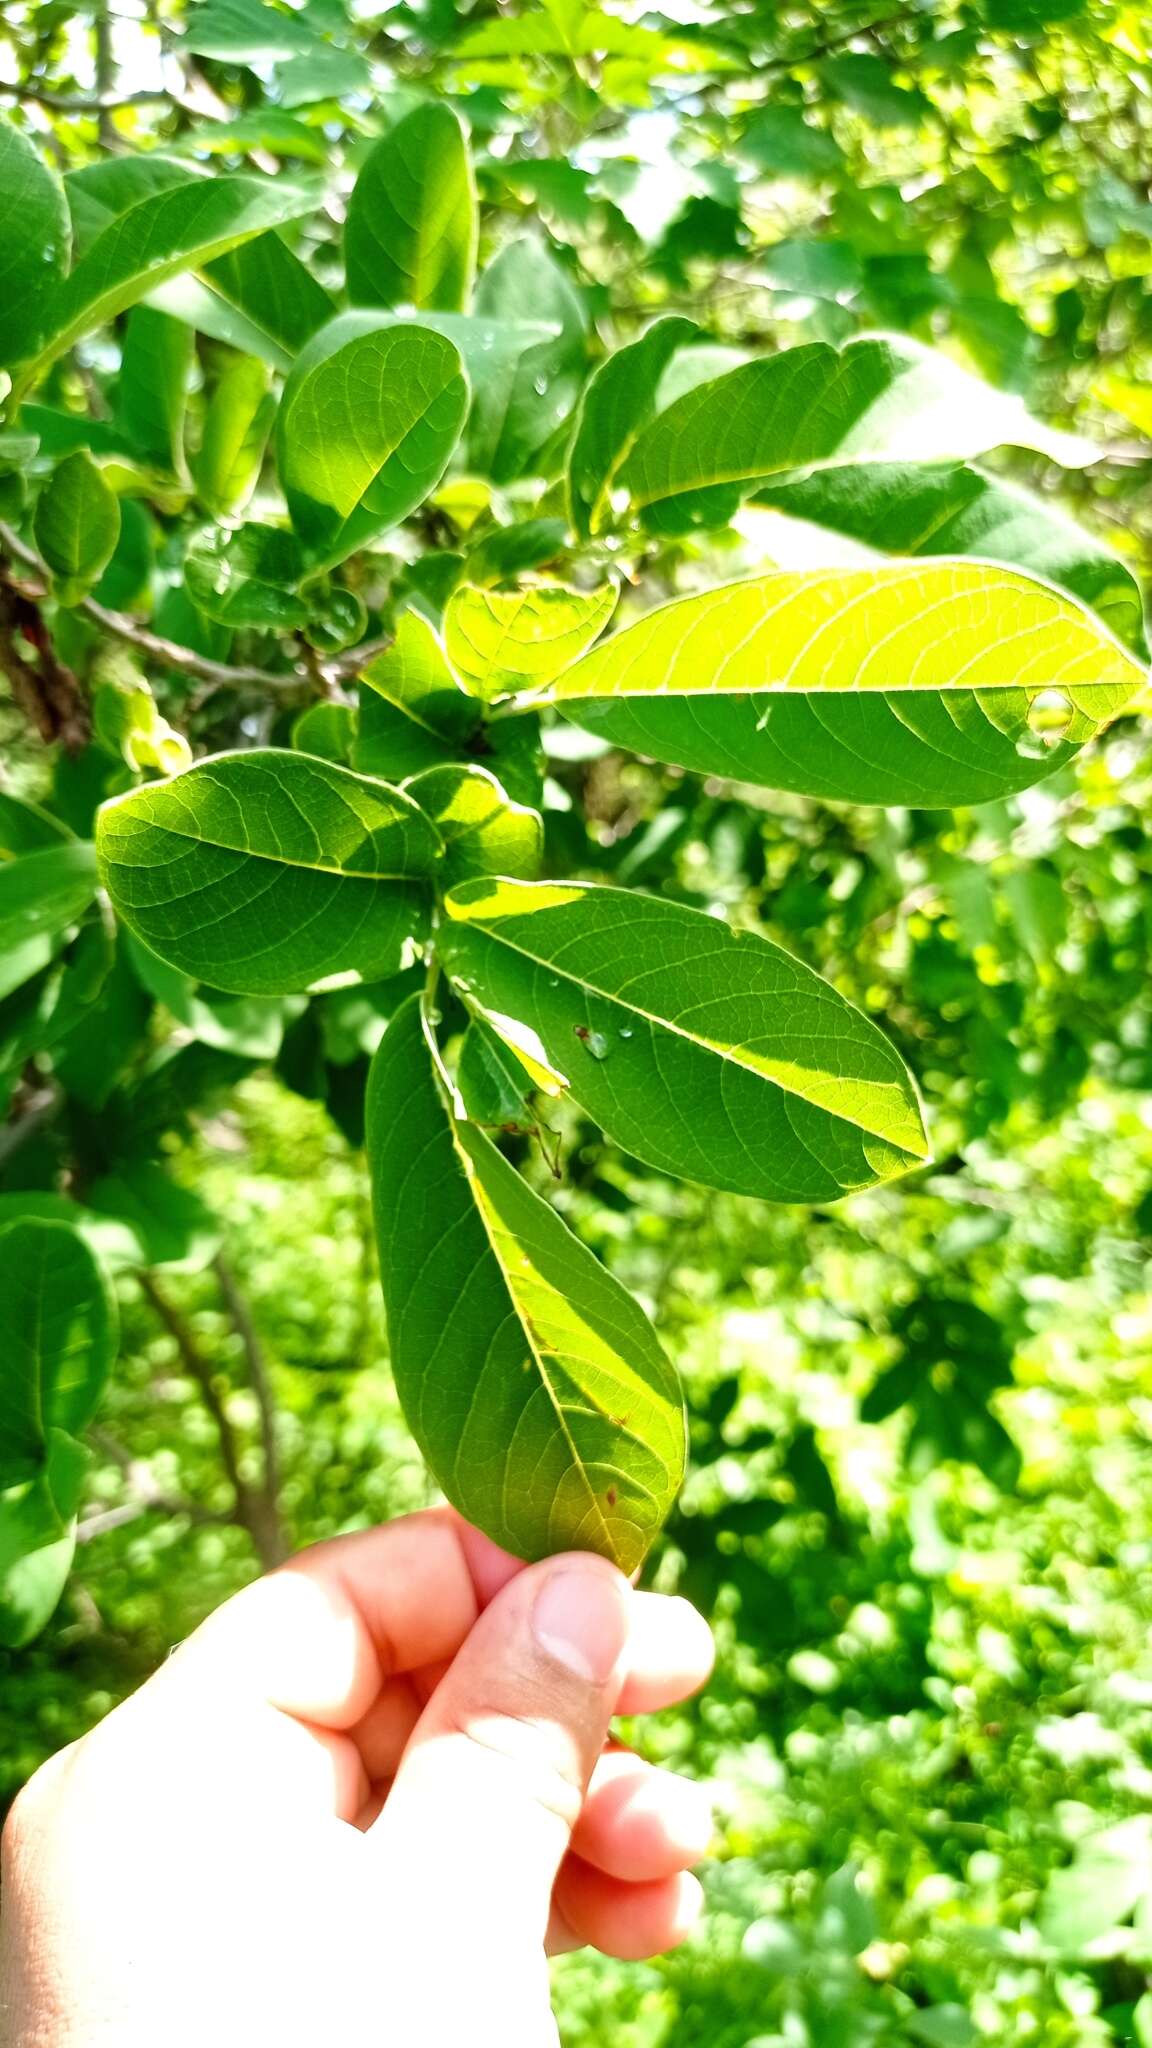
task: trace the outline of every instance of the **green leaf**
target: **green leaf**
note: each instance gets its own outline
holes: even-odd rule
[[[444,886],[451,886],[477,875],[504,875],[532,879],[539,873],[544,828],[538,811],[512,802],[494,775],[480,765],[456,763],[427,769],[404,786],[433,822],[444,844]]]
[[[235,529],[213,528],[189,549],[185,563],[185,580],[189,596],[207,618],[229,626],[288,630],[306,624],[310,606],[294,589],[308,567],[299,538],[288,530],[252,522]]]
[[[684,1464],[684,1419],[676,1376],[636,1302],[525,1183],[479,1130],[453,1117],[434,1076],[416,997],[399,1009],[374,1059],[369,1082],[366,1131],[393,1376],[408,1422],[437,1482],[461,1513],[514,1554],[530,1559],[572,1548],[595,1550],[632,1572],[640,1562],[679,1490]]]
[[[934,111],[931,102],[918,90],[900,86],[892,78],[890,66],[879,56],[852,52],[830,58],[820,65],[820,75],[833,97],[838,98],[879,128],[919,127],[924,119]]]
[[[462,585],[453,592],[445,612],[445,647],[454,669],[470,693],[488,702],[501,694],[542,687],[575,661],[605,627],[614,609],[618,592],[611,584],[589,593],[559,585],[540,584],[513,593]]]
[[[197,494],[209,511],[220,517],[244,508],[257,482],[276,409],[265,366],[248,355],[234,355],[225,363],[205,410],[200,446],[191,467]]]
[[[476,196],[463,129],[456,114],[445,104],[431,103],[415,108],[381,139],[364,161],[349,201],[344,238],[348,293],[354,305],[408,307],[463,311],[468,305],[474,277],[478,231]]]
[[[326,168],[330,152],[323,130],[312,126],[273,106],[264,106],[229,121],[198,122],[187,142],[168,146],[212,155],[265,152],[284,158],[297,158]]]
[[[477,702],[465,693],[451,667],[438,635],[422,614],[409,610],[400,615],[392,645],[361,672],[359,698],[359,731],[353,763],[359,769],[398,780],[454,759],[476,728],[480,716]]]
[[[570,415],[580,394],[586,350],[584,309],[566,277],[535,239],[523,238],[508,244],[485,270],[478,283],[475,299],[476,317],[515,326],[542,321],[556,330],[553,336],[521,352],[510,375],[477,382],[469,436],[470,465],[500,483],[514,480],[531,468]]]
[[[0,1228],[0,1326],[4,1332],[4,1368],[0,1384],[0,1490],[25,1482],[46,1467],[54,1429],[77,1435],[86,1427],[98,1405],[116,1349],[117,1331],[115,1304],[101,1267],[84,1241],[64,1224],[28,1218]]]
[[[1018,398],[987,386],[944,356],[903,337],[870,337],[851,342],[841,352],[820,341],[747,363],[675,400],[640,435],[618,478],[647,523],[670,533],[728,521],[741,498],[758,484],[790,470],[907,460],[926,462],[964,460],[1003,445],[1032,448],[1069,467],[1096,460],[1093,444],[1033,421]]]
[[[887,554],[972,556],[1000,561],[1060,585],[1096,611],[1126,645],[1143,658],[1147,652],[1140,585],[1117,554],[1039,496],[971,467],[892,464],[826,471],[773,486],[757,494],[757,504],[847,535]]]
[[[287,994],[337,974],[380,980],[401,969],[407,941],[423,929],[423,893],[410,879],[429,875],[441,850],[434,828],[409,796],[329,763],[287,751],[260,749],[205,759],[170,781],[137,789],[102,806],[96,842],[105,886],[123,922],[162,959],[215,987],[241,994]]]
[[[370,65],[360,51],[337,48],[329,44],[318,44],[313,50],[295,56],[277,66],[277,76],[280,98],[285,108],[313,105],[330,100],[337,102],[372,90],[373,79]]]
[[[205,0],[189,9],[182,43],[189,52],[231,63],[261,62],[315,49],[317,36],[294,11],[264,4],[264,0]]]
[[[440,947],[445,966],[466,997],[510,1043],[556,1077],[615,1141],[661,1171],[770,1200],[824,1201],[907,1170],[929,1157],[921,1111],[912,1077],[877,1028],[807,967],[766,940],[674,903],[597,885],[474,881],[451,892]]]
[[[1050,1876],[1042,1898],[1038,1919],[1041,1938],[1059,1957],[1075,1960],[1091,1954],[1092,1944],[1124,1922],[1149,1888],[1149,1870],[1152,1859],[1152,1821],[1144,1814],[1091,1834],[1077,1844],[1073,1865]]]
[[[74,605],[97,580],[116,549],[121,520],[119,501],[101,470],[86,451],[79,450],[59,463],[37,501],[33,525],[35,541],[52,575],[56,594],[62,605]]]
[[[81,918],[94,898],[97,883],[95,854],[91,843],[71,841],[42,848],[0,863],[0,1000],[47,963],[57,939]]]
[[[524,1126],[533,1122],[528,1105],[531,1081],[524,1066],[483,1019],[478,1017],[471,1020],[464,1034],[455,1077],[456,1087],[468,1118],[474,1122],[495,1127]]]
[[[849,570],[777,572],[664,605],[595,649],[554,684],[551,696],[579,722],[634,750],[740,781],[863,803],[955,804],[985,801],[1040,779],[1113,718],[1142,686],[1143,669],[1085,606],[1047,584],[989,563],[944,559]]]
[[[166,1265],[187,1271],[203,1271],[219,1250],[222,1234],[220,1222],[196,1191],[175,1181],[162,1165],[152,1160],[132,1159],[95,1181],[87,1193],[94,1218],[115,1222],[134,1244],[132,1263],[149,1267]],[[264,1051],[259,1058],[275,1057],[275,1045],[271,1053]]]
[[[243,242],[280,223],[312,210],[316,196],[281,179],[265,180],[241,175],[187,178],[152,193],[116,216],[99,234],[69,276],[58,286],[46,310],[47,334],[38,356],[44,360],[60,355],[85,334],[103,324],[181,271],[199,268]]]
[[[27,135],[0,116],[0,364],[13,364],[36,352],[50,300],[67,268],[71,241],[70,217],[63,186]]]
[[[338,702],[322,701],[309,706],[292,722],[291,741],[294,749],[327,760],[347,765],[350,761],[357,731],[357,715],[352,706]]]
[[[145,460],[158,463],[181,475],[183,471],[183,428],[194,349],[193,334],[183,323],[150,306],[134,306],[127,319],[122,349],[116,416],[127,439]]]
[[[22,1485],[0,1495],[0,1647],[19,1650],[41,1633],[57,1606],[67,1580],[75,1547],[75,1519],[86,1462],[84,1448],[65,1435],[54,1435],[49,1469]]]
[[[0,787],[0,861],[71,840],[73,835],[65,824],[38,805],[16,797]]]
[[[763,108],[749,118],[736,145],[740,156],[762,171],[778,176],[822,179],[834,176],[844,165],[843,151],[831,134],[809,122],[798,107],[777,106]]]
[[[423,325],[382,323],[370,315],[350,314],[334,321],[305,348],[286,384],[277,422],[278,470],[293,522],[304,541],[331,563],[339,560],[386,528],[396,525],[421,503],[439,481],[460,436],[468,406],[468,388],[458,351],[444,336]]]
[[[270,230],[242,243],[204,267],[204,281],[219,308],[232,311],[248,325],[260,345],[253,351],[280,368],[288,368],[294,355],[336,314],[336,303],[276,230]],[[228,334],[216,338],[232,339]]]
[[[602,526],[615,474],[654,413],[661,380],[672,356],[698,331],[694,322],[675,315],[656,320],[639,340],[611,355],[597,370],[586,388],[568,461],[570,511],[577,533],[586,538]]]

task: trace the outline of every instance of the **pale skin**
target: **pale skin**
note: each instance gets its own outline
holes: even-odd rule
[[[313,1548],[227,1603],[131,1699],[39,1772],[17,1802],[5,1834],[0,1939],[0,2042],[16,2048],[343,2048],[398,2043],[407,2048],[557,2048],[544,1955],[588,1944],[610,1955],[639,1959],[676,1945],[696,1920],[701,1892],[689,1868],[705,1854],[712,1824],[702,1789],[611,1744],[610,1716],[647,1712],[683,1699],[707,1679],[713,1653],[708,1628],[687,1602],[634,1591],[611,1564],[579,1552],[524,1568],[447,1510],[434,1510]]]

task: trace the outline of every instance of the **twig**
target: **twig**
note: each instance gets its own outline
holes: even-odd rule
[[[257,1403],[264,1470],[263,1506],[269,1547],[278,1552],[277,1562],[288,1555],[282,1523],[280,1504],[281,1471],[276,1429],[275,1401],[263,1345],[248,1303],[237,1282],[225,1254],[221,1250],[213,1263],[222,1297],[241,1341],[251,1387]]]
[[[187,1320],[160,1289],[152,1273],[143,1269],[138,1276],[141,1288],[161,1323],[176,1345],[185,1370],[197,1386],[203,1403],[214,1423],[219,1440],[222,1462],[235,1498],[235,1517],[247,1530],[264,1566],[270,1569],[281,1560],[270,1543],[267,1519],[260,1496],[249,1486],[241,1471],[239,1441],[219,1392],[210,1360],[204,1355]]]
[[[287,673],[277,673],[253,665],[227,664],[209,658],[156,634],[124,613],[112,610],[90,597],[82,599],[74,609],[109,634],[121,639],[159,664],[199,681],[207,686],[196,694],[195,706],[219,689],[305,691],[315,688],[313,680],[298,667]],[[347,650],[319,667],[326,682],[337,685],[355,676],[364,665],[392,644],[392,635],[384,635]],[[0,551],[45,582],[48,573],[38,555],[4,522],[0,520]],[[3,579],[30,603],[38,602],[42,592],[36,598],[9,578]]]
[[[57,657],[36,602],[18,586],[0,579],[0,670],[9,677],[14,699],[46,744],[59,739],[69,753],[77,753],[87,744],[91,728],[89,705],[75,675]]]
[[[167,1493],[158,1483],[151,1467],[146,1461],[135,1458],[116,1438],[102,1428],[94,1425],[88,1432],[90,1440],[96,1448],[118,1465],[123,1473],[130,1500],[114,1508],[97,1511],[79,1523],[76,1540],[82,1542],[138,1518],[141,1514],[154,1511],[182,1518],[198,1526],[229,1526],[235,1520],[233,1516],[212,1511],[189,1499]]]
[[[171,92],[164,88],[150,89],[122,95],[114,92],[99,92],[89,95],[71,95],[42,87],[33,81],[16,83],[0,82],[0,96],[34,104],[67,114],[99,114],[137,105],[162,102],[180,104]]]
[[[62,1102],[62,1093],[54,1082],[40,1088],[18,1115],[0,1130],[0,1165],[4,1164],[12,1155],[50,1119]]]

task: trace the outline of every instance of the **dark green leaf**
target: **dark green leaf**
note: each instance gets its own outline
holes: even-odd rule
[[[397,524],[419,505],[439,481],[460,435],[468,406],[468,389],[457,348],[427,325],[384,323],[370,315],[349,314],[331,323],[304,350],[286,384],[277,422],[278,467],[293,521],[303,540],[329,562],[336,562],[386,528]]]
[[[205,410],[200,446],[191,467],[198,495],[209,511],[221,517],[244,507],[256,485],[276,410],[265,367],[250,356],[233,355],[223,368]]]
[[[460,311],[467,307],[474,277],[478,224],[475,193],[463,130],[455,113],[444,104],[428,103],[407,114],[370,152],[360,171],[349,202],[344,238],[348,293],[354,305],[401,306]]]
[[[571,515],[577,532],[585,536],[598,530],[604,520],[615,474],[654,412],[661,379],[672,356],[698,331],[694,322],[676,315],[656,320],[639,341],[614,353],[597,369],[585,392],[568,461]]]
[[[33,528],[37,546],[53,576],[55,590],[61,604],[73,605],[92,587],[111,558],[119,538],[121,519],[119,501],[100,468],[85,451],[79,450],[59,463],[37,501]]]
[[[287,994],[339,973],[377,979],[400,970],[407,941],[423,926],[423,893],[408,879],[429,874],[439,854],[438,836],[417,805],[400,792],[302,754],[256,749],[200,762],[172,781],[135,790],[103,806],[98,823],[98,846],[104,883],[123,921],[162,958],[195,978],[240,994]]]
[[[530,469],[574,408],[579,393],[586,350],[584,309],[564,274],[533,238],[524,238],[508,244],[481,275],[475,296],[476,317],[514,325],[543,321],[557,329],[555,336],[522,352],[509,379],[493,377],[477,384],[469,437],[471,464],[498,482],[511,481]]]
[[[926,461],[964,460],[1000,445],[1030,447],[1072,467],[1096,459],[1092,445],[1034,421],[1017,398],[984,385],[946,357],[904,338],[871,337],[853,341],[842,352],[818,342],[749,362],[675,400],[640,435],[618,476],[637,510],[663,531],[681,531],[698,524],[724,523],[754,483],[794,469],[905,460]]]
[[[185,564],[185,580],[189,595],[205,617],[231,627],[256,627],[286,629],[303,626],[309,617],[308,603],[294,591],[308,565],[298,536],[285,529],[249,522],[237,529],[213,528],[189,549]]]
[[[367,1136],[393,1376],[410,1425],[438,1483],[462,1513],[515,1555],[532,1558],[571,1548],[592,1549],[612,1558],[627,1572],[636,1568],[676,1496],[684,1468],[684,1420],[676,1377],[641,1309],[477,1129],[454,1118],[435,1077],[416,997],[397,1013],[374,1060],[369,1084]]]
[[[77,1435],[88,1425],[100,1399],[117,1345],[116,1306],[103,1273],[87,1244],[63,1223],[27,1218],[0,1227],[0,1326],[4,1333],[4,1365],[0,1383],[0,1491],[32,1478],[47,1465],[53,1430]]]
[[[18,362],[36,353],[50,298],[67,269],[71,239],[69,212],[63,188],[29,137],[0,116],[0,365]]]
[[[194,348],[192,332],[181,322],[147,305],[135,306],[128,315],[122,348],[117,413],[124,435],[140,455],[180,473],[183,469],[183,427]]]
[[[0,864],[0,999],[10,993],[46,963],[58,938],[80,919],[95,895],[97,877],[94,848],[87,842],[71,841],[44,847]]]

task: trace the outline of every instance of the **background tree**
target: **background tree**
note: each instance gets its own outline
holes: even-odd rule
[[[0,1451],[3,1633],[17,1647],[56,1620],[6,1656],[7,1781],[95,1715],[236,1580],[294,1543],[428,1497],[384,1367],[363,1148],[366,1109],[397,1385],[433,1468],[445,1481],[484,1311],[573,1370],[572,1306],[594,1334],[593,1423],[536,1497],[490,1487],[464,1505],[522,1550],[580,1536],[634,1559],[678,1488],[675,1393],[637,1296],[685,1378],[692,1469],[651,1569],[713,1608],[726,1653],[710,1698],[667,1728],[667,1745],[731,1787],[709,1947],[657,1971],[567,1972],[568,2035],[634,2042],[1144,2040],[1146,1936],[1147,1305],[1147,755],[1139,721],[1148,512],[1148,50],[1137,9],[1073,4],[652,12],[202,4],[129,16],[14,8],[0,43],[3,254],[0,794],[0,1220],[8,1358]],[[441,1349],[463,1230],[486,1277]],[[392,1216],[418,1134],[438,1196]]]

